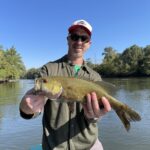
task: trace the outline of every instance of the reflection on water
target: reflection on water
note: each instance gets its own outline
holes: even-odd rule
[[[150,78],[144,78],[136,79],[138,78],[134,78],[130,79],[105,79],[105,80],[114,84],[118,87],[119,87],[118,91],[113,96],[132,107],[133,108],[141,114],[142,120],[139,122],[132,122],[131,124],[131,128],[129,132],[126,132],[121,122],[113,110],[111,113],[107,114],[107,116],[102,119],[99,127],[100,133],[100,138],[103,143],[105,149],[108,150],[149,150],[150,144],[149,145],[150,129],[149,125],[150,123],[150,93]]]
[[[15,83],[0,84],[0,150],[28,150],[31,145],[37,144],[41,142],[41,135],[42,131],[41,122],[41,115],[39,118],[31,120],[28,121],[21,118],[19,114],[19,103],[22,97],[28,89],[32,88],[34,82],[31,80],[22,80]]]
[[[124,79],[116,78],[113,79],[107,78],[103,80],[106,80],[104,81],[110,82],[117,86],[118,87],[119,87],[127,91],[133,92],[138,91],[150,89],[150,83],[149,85],[150,81],[150,78],[122,78]]]
[[[117,116],[113,110],[109,113],[99,121],[99,133],[100,133],[99,137],[101,140],[105,149],[106,150],[149,150],[150,144],[149,145],[150,129],[149,125],[150,123],[150,82],[150,78],[141,78],[139,79],[135,78],[130,79],[105,79],[105,80],[114,84],[118,87],[117,91],[113,93],[113,96],[129,105],[139,112],[142,118],[142,122],[132,123],[131,126],[131,130],[127,133],[121,122]],[[33,87],[33,80],[22,80],[15,83],[0,84],[0,150],[28,150],[31,145],[35,145],[41,143],[42,130],[41,121],[41,116],[35,119],[29,120],[25,120],[20,117],[18,109],[20,100],[27,90]]]

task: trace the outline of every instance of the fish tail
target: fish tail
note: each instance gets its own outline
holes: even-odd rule
[[[123,104],[120,108],[116,110],[116,112],[118,116],[122,122],[126,130],[129,131],[130,129],[130,122],[133,121],[140,121],[141,119],[140,115],[134,110],[125,104]]]

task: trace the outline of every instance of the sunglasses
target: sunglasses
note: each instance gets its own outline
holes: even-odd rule
[[[72,34],[70,34],[69,38],[70,36],[71,40],[76,42],[80,40],[79,39],[83,42],[86,43],[90,41],[90,37],[85,35]]]

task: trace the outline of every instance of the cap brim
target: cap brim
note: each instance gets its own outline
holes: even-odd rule
[[[81,25],[74,25],[72,26],[68,29],[69,33],[73,32],[74,30],[80,27],[83,28],[91,37],[91,32],[85,27]]]

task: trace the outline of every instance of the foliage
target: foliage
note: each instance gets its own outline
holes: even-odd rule
[[[24,78],[29,79],[34,79],[40,77],[40,75],[39,71],[40,73],[39,69],[33,68],[32,68],[28,70],[25,75]]]
[[[18,54],[15,48],[16,47],[11,47],[10,49],[4,50],[1,45],[0,48],[0,79],[2,80],[6,79],[8,80],[17,79],[21,77],[24,73],[25,71],[25,67],[22,61],[22,59],[20,55],[21,54]]]
[[[138,76],[150,76],[150,45],[149,45],[144,48],[140,47],[136,45],[132,45],[131,47],[127,48],[120,54],[115,51],[112,47],[106,47],[103,54],[104,56],[104,58],[101,64],[95,66],[94,69],[103,76],[108,77],[118,77],[123,76],[121,77]]]
[[[143,49],[143,58],[140,62],[139,64],[140,66],[140,71],[142,75],[150,75],[150,45],[149,45]]]

